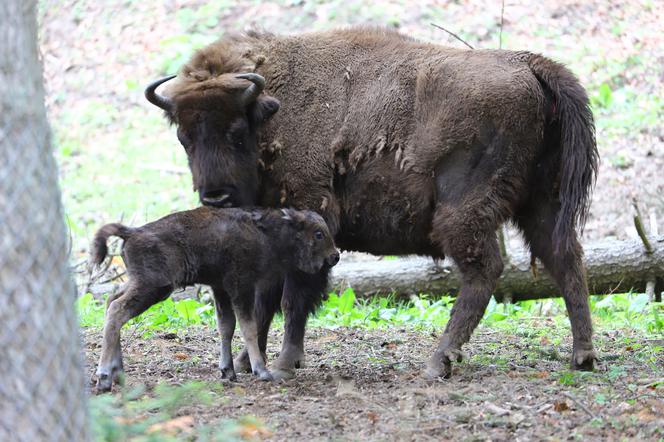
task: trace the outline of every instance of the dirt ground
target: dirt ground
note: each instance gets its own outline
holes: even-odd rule
[[[570,344],[567,339],[558,347],[549,344],[546,337],[511,336],[497,330],[480,329],[466,348],[466,361],[457,365],[451,380],[432,382],[420,378],[420,369],[438,339],[430,332],[401,329],[373,331],[340,328],[335,330],[315,328],[308,331],[306,367],[297,371],[295,379],[274,383],[264,383],[247,374],[238,375],[238,382],[225,384],[221,405],[213,408],[187,407],[180,411],[180,415],[193,415],[198,423],[210,423],[219,419],[255,415],[265,422],[271,433],[270,440],[656,440],[664,437],[664,402],[660,386],[656,388],[652,384],[662,380],[664,360],[646,365],[632,354],[636,348],[624,344],[629,332],[599,332],[595,341],[603,360],[596,373],[577,374],[567,371]],[[195,380],[222,382],[217,367],[219,342],[214,329],[196,328],[146,339],[123,339],[127,385],[145,384],[150,390],[159,380],[177,384]],[[87,370],[92,380],[99,349],[100,333],[88,330],[85,334]],[[281,335],[273,329],[268,350],[269,359],[274,360]],[[643,343],[645,349],[664,345],[664,339],[652,339]],[[124,336],[132,336],[131,332],[125,329]]]

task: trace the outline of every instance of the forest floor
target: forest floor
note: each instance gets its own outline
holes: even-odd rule
[[[466,361],[456,365],[451,379],[433,382],[420,378],[420,370],[438,340],[432,332],[407,328],[371,330],[355,328],[310,328],[306,341],[307,354],[306,367],[298,370],[294,379],[272,383],[261,382],[249,374],[239,374],[236,383],[222,382],[217,366],[219,341],[215,329],[197,326],[173,333],[156,334],[148,339],[137,337],[123,339],[127,386],[146,386],[149,395],[159,381],[181,386],[194,380],[214,385],[215,400],[205,405],[193,401],[179,408],[172,417],[175,422],[188,417],[193,425],[210,425],[223,419],[256,416],[260,423],[260,432],[251,435],[270,440],[457,440],[660,440],[664,435],[664,401],[661,394],[664,369],[661,358],[664,339],[646,339],[636,331],[600,331],[595,340],[602,362],[594,373],[568,371],[570,340],[566,338],[557,346],[547,328],[555,328],[549,318],[523,328],[529,332],[514,333],[494,328],[481,328],[466,347]],[[100,334],[92,329],[85,333],[87,368],[93,390],[94,368],[98,357]],[[275,330],[270,335],[268,359],[275,359],[282,332]]]

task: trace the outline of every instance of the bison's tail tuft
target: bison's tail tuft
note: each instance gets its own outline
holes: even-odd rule
[[[118,223],[111,223],[113,224],[108,224],[99,229],[95,235],[93,240],[91,254],[91,264],[100,265],[106,257],[108,252],[107,241],[110,236],[117,236],[126,240],[132,233],[134,229],[130,228]]]
[[[570,249],[576,228],[583,229],[588,215],[592,191],[598,170],[599,156],[596,145],[594,121],[587,94],[573,73],[562,65],[539,55],[531,54],[528,60],[529,66],[540,82],[550,91],[553,101],[551,121],[547,123],[549,129],[555,127],[559,132],[560,144],[558,178],[559,185],[558,198],[560,206],[556,219],[553,236],[556,252],[560,253]]]

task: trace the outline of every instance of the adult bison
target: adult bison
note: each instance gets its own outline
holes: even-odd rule
[[[573,74],[563,66],[535,53],[500,50],[459,50],[421,42],[393,31],[371,28],[355,28],[290,36],[255,33],[224,38],[198,51],[162,95],[155,89],[172,76],[154,81],[146,90],[147,99],[165,111],[186,150],[195,188],[203,204],[222,206],[288,206],[321,212],[341,248],[380,254],[415,254],[453,258],[463,274],[463,284],[440,342],[427,365],[426,374],[432,377],[446,376],[480,320],[503,268],[495,231],[503,222],[512,221],[521,230],[534,256],[540,259],[559,285],[565,300],[573,332],[572,368],[592,369],[595,359],[582,255],[576,232],[585,222],[598,162],[593,120],[586,93]],[[257,306],[261,317],[263,350],[269,325],[280,300],[286,319],[284,346],[275,364],[276,373],[287,374],[302,361],[305,318],[319,302],[328,276],[324,273],[314,277],[291,273],[273,295]]]

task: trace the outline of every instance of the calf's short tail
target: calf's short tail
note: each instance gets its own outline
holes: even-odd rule
[[[123,225],[119,223],[112,223],[103,226],[96,233],[93,240],[91,254],[91,263],[95,265],[100,265],[106,257],[108,253],[107,241],[110,236],[116,236],[125,240],[131,236],[135,229]]]

